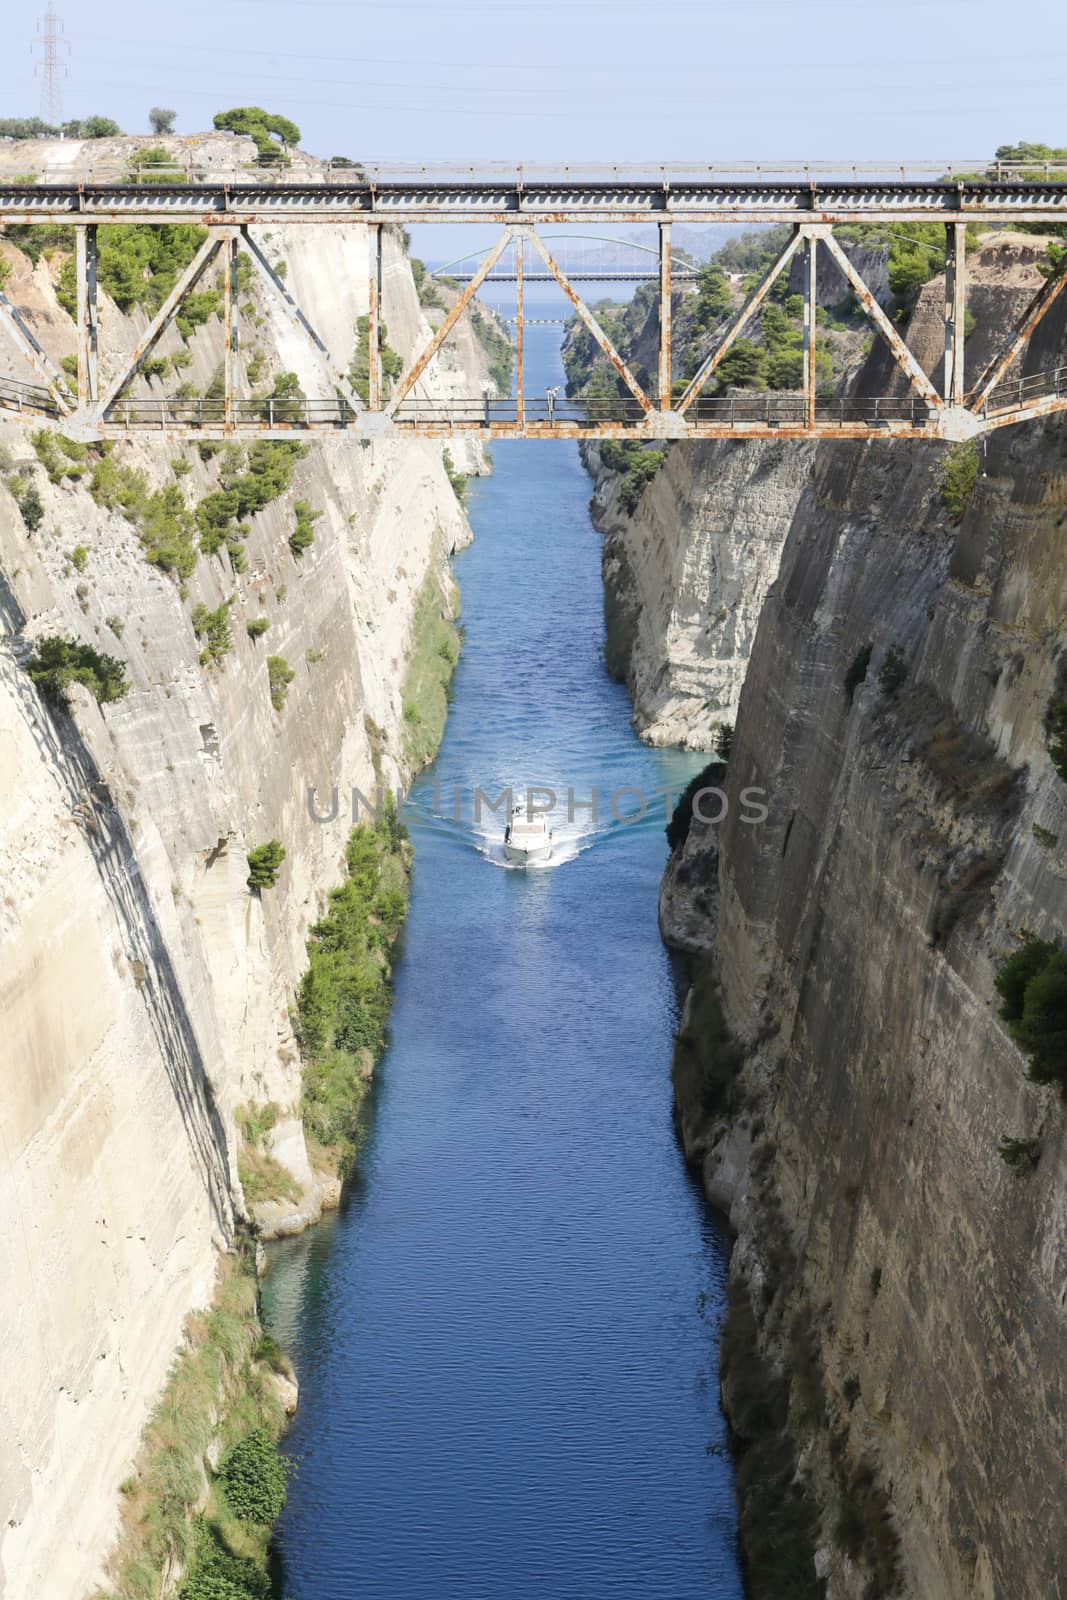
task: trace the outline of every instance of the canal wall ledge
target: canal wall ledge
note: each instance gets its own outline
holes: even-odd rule
[[[304,1197],[278,1227],[305,1225],[338,1196],[335,1176],[315,1169],[300,1120],[301,1064],[291,1013],[310,928],[343,872],[346,816],[327,826],[310,819],[306,790],[316,785],[324,811],[334,784],[345,794],[406,780],[404,689],[419,602],[429,583],[453,596],[448,556],[471,536],[437,444],[317,444],[290,465],[290,479],[211,555],[196,552],[196,507],[235,478],[264,467],[245,452],[142,442],[119,444],[110,455],[130,515],[88,458],[0,426],[0,852],[6,866],[0,904],[0,1003],[4,1016],[0,1201],[3,1211],[4,1397],[0,1407],[0,1596],[76,1600],[107,1580],[105,1557],[120,1528],[120,1486],[193,1310],[211,1302],[219,1259],[249,1215],[239,1176],[239,1107],[276,1107],[269,1154]],[[356,347],[370,271],[360,230],[275,228],[266,243],[330,348]],[[23,667],[37,639],[66,635],[122,662],[130,690],[104,706],[75,683],[67,713],[44,703]],[[61,305],[63,246],[36,260],[0,239],[7,292],[56,361],[74,355],[74,325]],[[285,372],[318,393],[303,342],[253,284],[245,284],[240,378],[263,393]],[[407,359],[429,331],[400,235],[385,230],[383,298],[389,345]],[[214,316],[182,337],[172,329],[157,349],[201,393],[222,363],[221,322]],[[467,339],[426,375],[442,396],[476,389],[488,368],[481,347]],[[102,292],[102,345],[132,350],[148,321],[143,305],[123,311]],[[275,886],[250,894],[246,852],[273,837],[287,851]],[[315,514],[311,546],[293,545],[300,501]],[[247,160],[251,143],[215,135],[210,146]],[[454,447],[458,471],[484,470],[478,450]],[[292,675],[272,698],[270,656]],[[71,151],[35,145],[37,169]]]
[[[761,482],[777,484],[773,547],[751,558],[769,578],[736,690],[736,730],[727,783],[730,810],[714,837],[696,830],[670,861],[660,905],[664,937],[692,953],[692,983],[675,1062],[677,1117],[685,1151],[735,1232],[722,1388],[738,1448],[742,1533],[753,1600],[769,1599],[787,1569],[808,1577],[794,1593],[847,1600],[873,1595],[969,1600],[1057,1594],[1067,1550],[1057,1491],[1061,1476],[1067,1237],[1067,1109],[1057,1090],[1028,1080],[1026,1059],[1001,1021],[995,979],[1025,930],[1061,942],[1067,929],[1067,784],[1050,756],[1049,709],[1066,698],[1065,424],[1055,420],[999,434],[979,456],[972,488],[949,509],[940,493],[945,456],[938,448],[874,444],[791,448],[721,447],[722,480],[707,472],[695,494],[693,463],[674,450],[622,536],[635,586],[616,591],[632,605],[630,679],[646,734],[710,739],[723,704],[688,693],[678,716],[669,689],[648,690],[656,660],[676,685],[678,630],[700,650],[700,624],[719,615],[723,544],[740,552],[769,525],[747,515]],[[998,336],[986,284],[1030,285],[1034,243],[993,239],[968,303],[978,322],[967,355],[979,365]],[[929,371],[937,372],[943,283],[936,279],[920,293],[910,340]],[[1062,310],[1032,343],[1028,369],[1062,361],[1067,343]],[[761,827],[743,824],[737,797],[750,784],[767,789],[771,813]],[[1025,1141],[1025,1160],[1005,1161],[1002,1140]],[[601,481],[597,494],[610,524],[612,485]]]

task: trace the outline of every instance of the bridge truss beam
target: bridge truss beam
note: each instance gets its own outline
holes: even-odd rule
[[[920,192],[939,197],[946,236],[944,379],[940,393],[860,275],[823,215],[794,213],[791,239],[748,301],[716,337],[678,400],[672,398],[672,308],[678,285],[672,269],[671,226],[684,212],[666,187],[641,196],[662,201],[657,220],[659,333],[655,370],[646,379],[631,368],[546,243],[526,208],[506,217],[501,235],[388,395],[381,361],[382,212],[359,211],[349,219],[369,232],[368,315],[370,350],[367,402],[363,401],[250,231],[246,191],[225,191],[222,211],[210,211],[211,185],[198,190],[208,235],[151,322],[136,349],[101,383],[96,269],[99,196],[70,217],[76,236],[77,399],[15,306],[0,292],[0,315],[41,383],[0,378],[0,414],[53,418],[80,440],[152,434],[175,440],[347,432],[359,438],[413,435],[435,438],[470,432],[488,437],[680,439],[796,437],[965,439],[997,427],[1067,409],[1067,371],[1017,380],[1005,376],[1067,281],[1063,276],[1045,282],[970,393],[965,386],[963,355],[966,285],[965,228],[959,209],[971,185],[928,185]],[[525,364],[524,258],[529,245],[620,379],[620,399],[581,406],[548,395],[543,403],[529,394]],[[515,399],[489,394],[441,401],[422,383],[428,368],[496,265],[513,252],[517,289]],[[818,393],[816,354],[816,260],[824,248],[911,386],[909,394],[837,402]],[[130,389],[152,349],[221,250],[223,255],[224,392],[220,400],[161,400],[131,396]],[[245,399],[234,393],[238,345],[237,262],[241,248],[249,254],[262,281],[306,341],[324,393],[318,398]],[[735,390],[707,395],[707,386],[798,252],[804,261],[803,375],[800,391],[761,395]],[[154,191],[111,189],[107,217],[160,225],[176,220],[174,190]],[[287,221],[345,220],[332,206],[349,191],[282,185],[264,192],[289,204],[302,197],[307,208]],[[0,221],[51,220],[66,190],[19,190],[29,209]],[[439,195],[434,220],[443,220],[471,199],[463,192]],[[1037,190],[1032,212],[1054,204],[1042,185],[1016,185],[1012,192]],[[551,222],[581,222],[586,213],[556,210]],[[1055,188],[1060,216],[1067,216],[1067,185]]]

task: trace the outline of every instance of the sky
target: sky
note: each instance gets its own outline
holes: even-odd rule
[[[776,160],[982,160],[1001,142],[1028,139],[1067,145],[1067,7],[1059,0],[1031,0],[1024,15],[998,0],[541,0],[537,5],[496,0],[194,0],[150,7],[141,0],[54,0],[64,31],[63,116],[112,115],[128,132],[147,132],[149,106],[174,107],[178,132],[200,132],[224,106],[259,103],[298,122],[304,147],[319,155],[389,163],[503,161],[537,163]],[[0,72],[0,115],[34,115],[40,111],[41,80],[34,76],[35,7],[8,7]]]

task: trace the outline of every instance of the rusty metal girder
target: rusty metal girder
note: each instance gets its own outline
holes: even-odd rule
[[[661,222],[658,229],[659,237],[659,337],[658,396],[659,406],[662,411],[670,410],[672,402],[672,299],[672,247],[670,222]]]
[[[77,402],[60,370],[56,367],[16,307],[0,288],[0,319],[6,323],[13,338],[54,400],[59,411],[64,414],[71,414]]]
[[[355,392],[347,376],[335,363],[328,348],[248,230],[244,226],[240,231],[240,237],[265,283],[285,309],[293,324],[301,330],[323,361],[328,379],[340,393],[354,414],[363,409],[363,402]]]
[[[599,323],[556,262],[542,240],[535,232],[530,234],[531,242],[575,308],[580,319],[645,412],[654,410],[652,402],[638,383],[628,365],[604,332]]]
[[[943,402],[921,365],[891,323],[872,293],[832,234],[828,231],[822,236],[829,252],[837,263],[863,307],[866,314],[882,334],[888,344],[896,362],[916,389],[929,404],[940,408]]]
[[[977,381],[967,401],[968,407],[976,413],[981,410],[991,392],[1007,371],[1035,329],[1067,285],[1067,271],[1062,271],[1058,276],[1047,279],[1032,299],[1001,344]]]
[[[966,298],[966,226],[961,224],[951,224],[946,227],[945,314],[945,354],[943,388],[946,401],[951,405],[963,404],[965,389],[964,361]]]
[[[391,398],[386,414],[392,417],[401,402],[406,398],[473,298],[482,282],[505,249],[513,242],[514,231],[508,226],[484,260],[475,276],[462,292],[429,342],[400,381]]]
[[[798,229],[758,286],[752,298],[739,312],[716,347],[703,361],[678,402],[676,409],[679,413],[684,414],[740,335],[752,320],[781,272],[789,264],[805,236],[803,229]]]
[[[201,245],[148,326],[142,339],[125,361],[118,377],[111,382],[99,402],[101,411],[106,412],[136,375],[174,316],[185,295],[192,290],[225,242],[226,235],[208,236]]]

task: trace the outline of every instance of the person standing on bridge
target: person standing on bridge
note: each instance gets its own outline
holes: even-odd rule
[[[551,387],[546,390],[546,396],[548,420],[549,424],[554,424],[555,406],[556,398],[559,392],[559,386]]]

